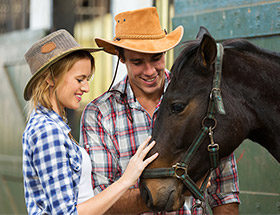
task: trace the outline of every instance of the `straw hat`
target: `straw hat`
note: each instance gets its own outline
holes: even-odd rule
[[[40,76],[44,72],[53,64],[64,57],[76,51],[82,50],[92,52],[103,50],[99,48],[88,48],[82,47],[78,44],[70,33],[63,29],[61,29],[50,34],[38,41],[27,51],[25,55],[25,59],[29,65],[31,72],[32,76],[26,86],[24,90],[24,98],[26,101],[30,100],[31,94],[32,96],[32,91],[34,84]]]
[[[116,36],[112,41],[99,38],[94,39],[99,47],[104,47],[104,51],[114,55],[116,54],[115,47],[121,47],[130,50],[143,53],[159,53],[164,52],[174,47],[181,41],[183,34],[183,26],[178,26],[175,30],[168,34],[163,30],[161,29],[159,17],[157,11],[155,7],[146,8],[120,13],[115,16],[116,25],[115,32]]]

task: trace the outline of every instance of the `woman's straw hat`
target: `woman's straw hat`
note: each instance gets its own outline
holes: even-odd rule
[[[130,50],[143,53],[159,53],[164,52],[174,47],[181,41],[183,34],[183,27],[181,26],[177,27],[175,30],[168,34],[163,30],[161,29],[159,17],[157,11],[155,7],[151,7],[147,8],[141,9],[120,13],[115,16],[116,25],[115,32],[116,35],[113,41],[107,40],[100,38],[96,38],[95,40],[98,46],[104,48],[104,51],[115,55],[116,53],[115,47],[121,47]]]
[[[38,41],[26,52],[25,57],[26,60],[29,65],[31,72],[32,76],[26,86],[24,90],[24,98],[26,101],[30,100],[32,93],[33,88],[38,78],[45,71],[53,64],[64,57],[76,51],[82,50],[92,52],[103,50],[99,48],[90,48],[82,47],[78,44],[70,33],[63,29],[61,29],[50,34]]]

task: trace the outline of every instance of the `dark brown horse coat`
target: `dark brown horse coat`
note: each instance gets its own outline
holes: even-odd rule
[[[217,125],[214,131],[214,138],[220,147],[219,153],[221,158],[228,156],[247,138],[258,143],[264,147],[280,162],[280,54],[262,49],[242,39],[223,41],[224,51],[222,68],[221,91],[226,113],[225,115],[216,114]],[[185,47],[176,60],[172,68],[172,79],[164,95],[153,131],[152,137],[157,143],[151,154],[155,151],[159,151],[159,157],[148,168],[170,167],[181,160],[184,153],[191,144],[201,127],[201,122],[207,111],[217,53],[216,42],[206,29],[202,27],[199,32],[196,40],[185,43]],[[149,206],[154,209],[161,210],[162,205],[170,205],[168,210],[175,210],[182,206],[184,187],[181,181],[175,178],[165,179],[146,179],[141,181],[141,187],[144,198]],[[206,138],[200,147],[187,169],[190,177],[195,181],[203,177],[210,168],[210,163],[207,148],[210,139]],[[162,187],[169,187],[169,192],[161,193]]]

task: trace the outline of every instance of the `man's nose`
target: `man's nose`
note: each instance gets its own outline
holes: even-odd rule
[[[156,70],[153,64],[149,62],[148,61],[145,65],[145,75],[149,75],[149,76],[154,74]]]

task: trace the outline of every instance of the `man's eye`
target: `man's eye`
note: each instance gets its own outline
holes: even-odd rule
[[[174,113],[178,113],[182,112],[185,108],[186,104],[180,103],[173,103],[175,104],[171,104],[171,112]]]
[[[160,57],[155,57],[157,58],[153,58],[154,63],[155,62],[160,60],[162,58]]]

